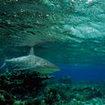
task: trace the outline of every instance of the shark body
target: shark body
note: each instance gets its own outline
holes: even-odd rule
[[[29,54],[30,55],[14,58],[5,60],[5,61],[2,67],[1,68],[7,67],[8,71],[11,71],[18,70],[16,71],[21,70],[32,70],[42,74],[47,74],[52,73],[60,70],[59,69],[59,68],[47,60],[44,59],[40,57],[34,55],[34,52],[32,47]]]

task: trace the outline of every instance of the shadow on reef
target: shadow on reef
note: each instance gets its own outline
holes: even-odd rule
[[[13,72],[7,73],[9,72],[0,75],[0,89],[3,90],[8,91],[6,92],[13,93],[11,94],[18,96],[16,97],[25,98],[25,95],[34,92],[34,96],[35,95],[39,92],[37,91],[40,90],[43,84],[42,81],[49,78],[53,78],[51,76],[45,75],[39,75],[38,73],[31,71],[32,72],[23,71],[19,71],[17,72]]]
[[[0,105],[87,105],[92,104],[96,105],[96,103],[99,105],[104,105],[105,103],[105,88],[101,86],[97,83],[85,82],[81,82],[77,83],[72,81],[70,77],[63,77],[58,80],[54,79],[49,79],[53,77],[49,75],[41,75],[31,71],[29,72],[25,71],[21,71],[17,72],[12,72],[1,74],[0,75]]]

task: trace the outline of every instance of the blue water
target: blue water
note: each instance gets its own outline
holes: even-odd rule
[[[101,81],[105,80],[105,66],[96,66],[98,65],[94,66],[96,65],[92,66],[83,66],[85,65],[79,66],[72,66],[66,65],[62,65],[60,66],[61,70],[62,71],[54,73],[54,76],[55,74],[56,78],[59,78],[63,76],[70,76],[73,81]]]

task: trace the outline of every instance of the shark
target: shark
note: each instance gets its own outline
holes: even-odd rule
[[[3,70],[1,69],[6,68],[4,72],[7,70],[9,71],[13,71],[28,70],[32,70],[38,73],[43,74],[48,74],[53,73],[60,70],[57,66],[47,60],[37,56],[34,54],[34,48],[32,47],[31,46],[29,54],[25,56],[18,57],[10,59],[7,59],[5,60],[3,65],[1,66],[0,71],[3,72]]]

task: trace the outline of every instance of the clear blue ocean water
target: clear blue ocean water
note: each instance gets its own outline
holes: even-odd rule
[[[61,69],[61,71],[59,72],[54,73],[55,77],[58,78],[62,77],[63,76],[70,76],[73,81],[104,81],[105,79],[105,66],[96,66],[98,65],[90,66],[83,66],[85,65],[80,66],[76,66],[64,65],[60,65]]]

